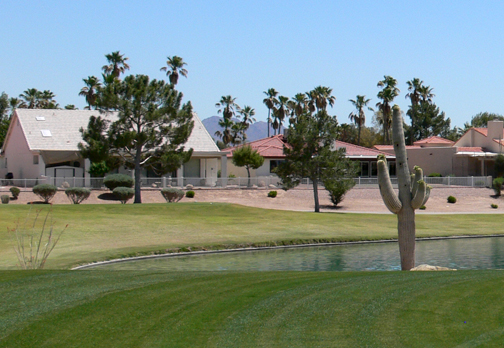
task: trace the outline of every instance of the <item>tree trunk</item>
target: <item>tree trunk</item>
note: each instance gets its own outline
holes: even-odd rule
[[[246,166],[247,171],[248,175],[248,183],[247,187],[251,187],[251,181],[250,170],[249,166]]]
[[[141,158],[141,147],[137,146],[137,150],[135,156],[135,170],[134,168],[135,176],[135,194],[134,203],[142,203],[141,198],[141,164],[140,166]]]
[[[315,212],[320,212],[319,202],[318,191],[318,186],[317,179],[312,179],[313,187],[314,198],[315,206]]]
[[[270,122],[271,110],[270,108],[268,113],[267,128],[267,133],[269,139],[270,136]]]

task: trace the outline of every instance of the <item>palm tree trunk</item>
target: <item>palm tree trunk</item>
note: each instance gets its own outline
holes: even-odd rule
[[[361,126],[359,123],[358,128],[358,144],[356,145],[360,146],[361,130]]]
[[[267,135],[269,139],[270,136],[270,123],[271,109],[269,109],[267,123]]]

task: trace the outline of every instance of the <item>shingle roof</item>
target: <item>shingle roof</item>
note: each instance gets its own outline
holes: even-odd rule
[[[79,131],[81,127],[86,128],[88,124],[90,116],[100,116],[114,122],[117,118],[117,113],[100,114],[97,110],[66,110],[24,109],[16,109],[16,115],[25,135],[30,150],[48,151],[78,151],[77,144],[83,140]],[[193,148],[195,152],[211,152],[219,150],[196,114],[193,114],[194,126],[193,130],[185,146],[187,148]],[[50,136],[44,136],[43,133],[50,134]]]
[[[445,145],[446,144],[450,144],[450,145],[454,144],[454,141],[449,140],[438,136],[432,136],[427,138],[419,140],[415,142],[414,141],[414,145],[431,144],[441,144]]]
[[[284,158],[283,149],[284,145],[289,146],[290,145],[286,144],[284,136],[280,134],[267,138],[260,139],[246,144],[252,147],[252,149],[257,151],[260,155],[266,158]],[[242,145],[237,146],[232,147],[222,150],[228,152],[229,150],[228,157],[232,157],[232,152],[236,149]]]

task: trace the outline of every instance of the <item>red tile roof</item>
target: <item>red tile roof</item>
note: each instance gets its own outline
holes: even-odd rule
[[[266,158],[281,158],[285,157],[283,153],[283,146],[290,146],[286,144],[284,136],[280,134],[267,138],[260,139],[246,144],[251,146],[253,150],[255,150],[262,156]],[[232,152],[237,148],[241,147],[243,145],[237,145],[239,146],[231,147],[221,151],[229,151],[228,157],[232,157]]]
[[[415,142],[414,141],[414,145],[431,144],[450,144],[450,145],[454,144],[454,141],[449,140],[438,136],[431,136],[431,137],[419,140]]]
[[[371,157],[375,158],[379,155],[385,155],[388,157],[393,157],[393,155],[374,149],[364,147],[344,142],[340,141],[335,141],[335,148],[342,148],[342,147],[346,148],[346,157],[353,157],[357,156],[362,157]]]
[[[485,152],[482,147],[457,147],[457,152]]]
[[[393,145],[374,145],[374,149],[381,151],[389,150],[393,150]],[[406,145],[406,149],[419,149],[422,147],[420,146],[410,145]]]

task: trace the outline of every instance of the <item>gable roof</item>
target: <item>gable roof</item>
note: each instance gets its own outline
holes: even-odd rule
[[[456,142],[437,136],[432,136],[427,138],[416,141],[412,144],[417,145],[431,144],[448,145],[452,145]]]
[[[345,142],[341,141],[335,141],[335,148],[337,149],[342,148],[346,148],[346,157],[351,158],[371,158],[375,159],[379,155],[384,155],[388,158],[395,158],[395,156],[375,149],[368,148]]]
[[[255,150],[262,156],[266,158],[284,158],[283,149],[284,146],[290,146],[285,142],[285,137],[281,134],[253,141],[245,144],[251,146],[253,150]],[[228,152],[229,150],[227,157],[232,157],[233,151],[244,145],[238,145],[222,150]]]
[[[29,149],[33,151],[78,151],[77,144],[83,140],[79,131],[80,128],[87,128],[90,116],[100,116],[108,120],[113,121],[117,119],[118,112],[102,113],[95,110],[73,110],[39,109],[16,109],[10,127],[13,127],[15,123],[19,122],[27,142]],[[193,148],[195,152],[220,152],[215,143],[208,133],[197,115],[193,112],[194,128],[188,140],[185,145],[186,148]],[[9,140],[10,130],[4,142],[4,148]]]
[[[393,145],[374,145],[373,148],[379,151],[394,151],[394,149]],[[406,149],[420,149],[421,147],[422,146],[410,145],[405,145]]]

